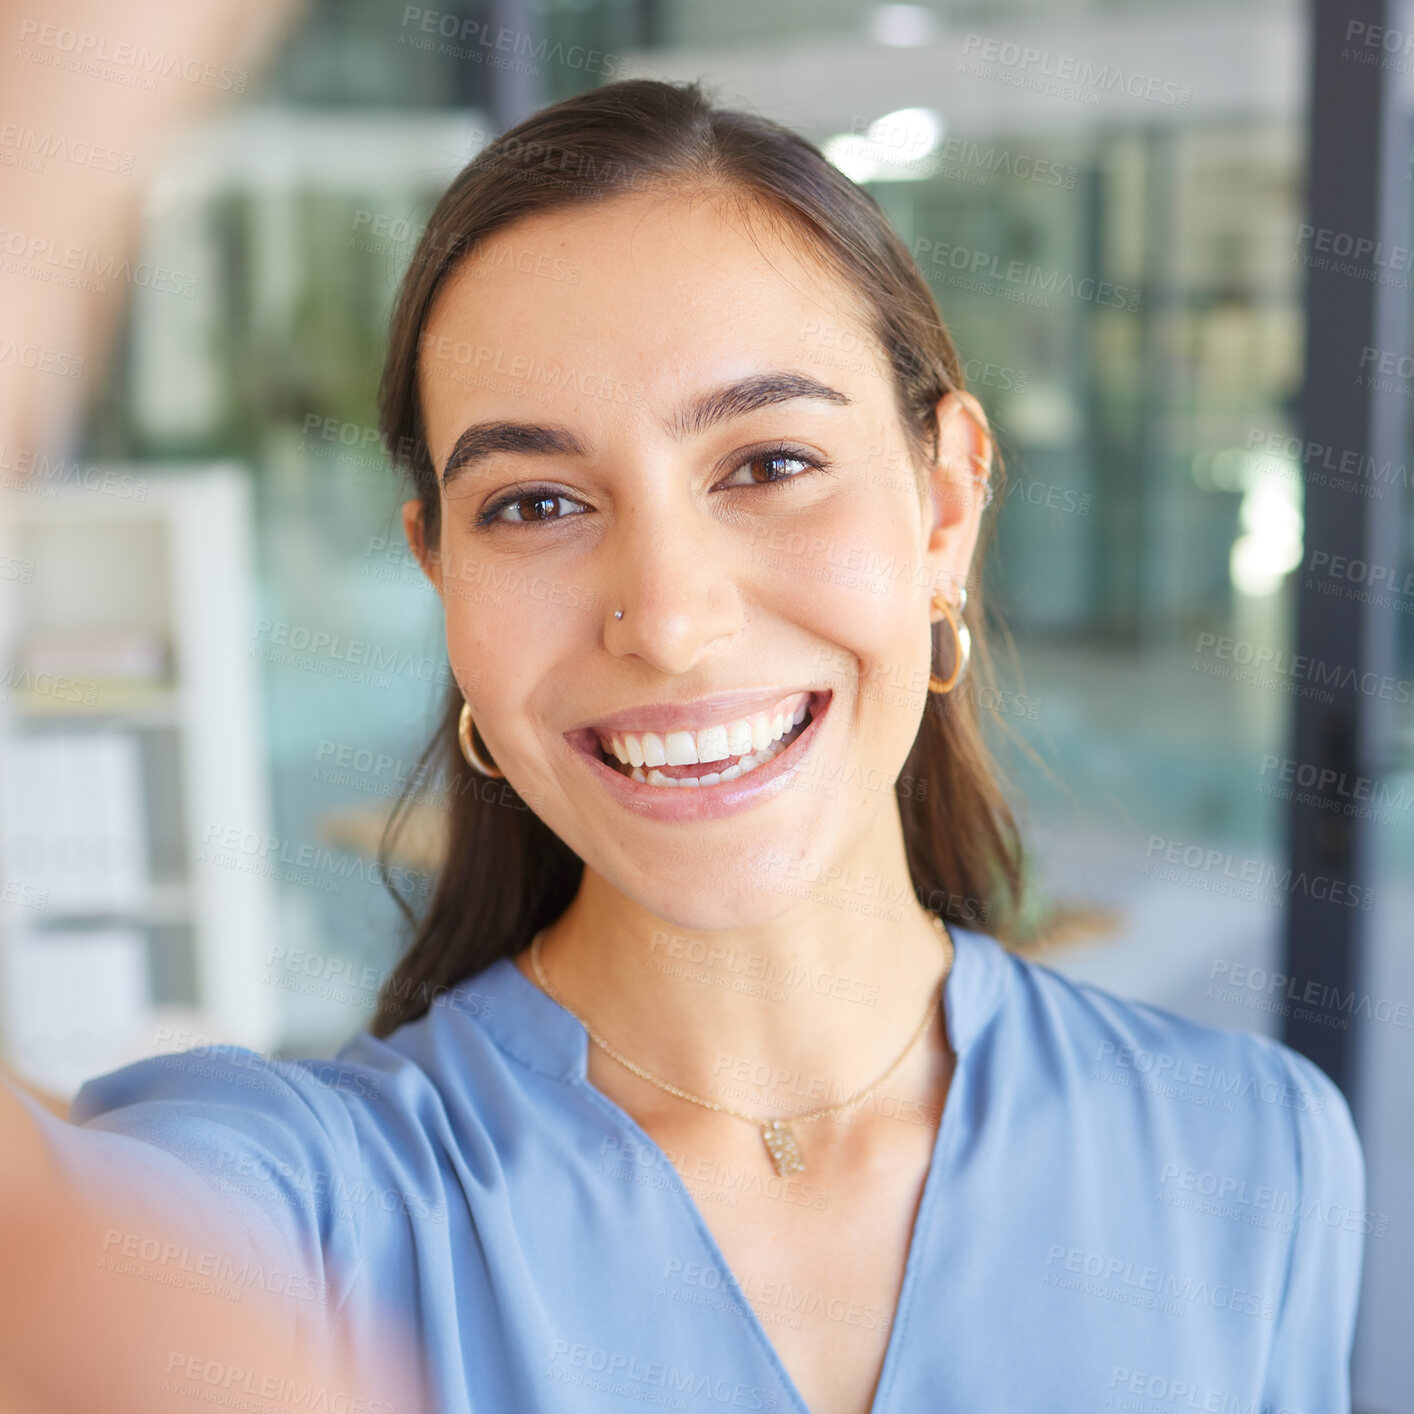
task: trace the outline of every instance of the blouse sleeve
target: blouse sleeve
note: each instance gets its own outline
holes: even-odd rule
[[[33,1116],[49,1154],[78,1195],[99,1202],[104,1213],[123,1213],[105,1228],[99,1263],[114,1274],[212,1293],[236,1303],[255,1291],[286,1299],[291,1331],[325,1333],[360,1265],[356,1232],[331,1194],[358,1169],[357,1135],[341,1104],[318,1079],[311,1063],[276,1063],[240,1047],[209,1047],[200,1051],[150,1058],[85,1083],[71,1106],[69,1123],[56,1117],[14,1085],[8,1085]]]
[[[1301,1054],[1282,1046],[1293,1094],[1304,1099],[1292,1109],[1296,1130],[1298,1190],[1287,1279],[1279,1308],[1261,1408],[1271,1414],[1349,1414],[1351,1406],[1350,1365],[1360,1288],[1365,1235],[1378,1229],[1378,1219],[1365,1211],[1365,1172],[1362,1150],[1346,1099],[1325,1072]]]

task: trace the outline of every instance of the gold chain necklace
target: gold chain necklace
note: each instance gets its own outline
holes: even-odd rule
[[[550,985],[540,962],[540,945],[545,928],[536,933],[531,943],[531,962],[540,984],[549,996],[579,1021],[591,1038],[616,1061],[660,1089],[709,1109],[745,1120],[759,1127],[777,1175],[805,1171],[790,1125],[828,1116],[850,1108],[865,1098],[897,1068],[928,1028],[940,1004],[944,987],[956,954],[950,934],[939,916],[933,914],[932,921],[942,936],[947,948],[946,964],[932,1001],[920,1024],[896,1059],[870,1085],[835,1105],[792,1116],[787,1120],[749,1115],[692,1093],[659,1079],[618,1052],[594,1030],[587,1020],[567,1005]]]

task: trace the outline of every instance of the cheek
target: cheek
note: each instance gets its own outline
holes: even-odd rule
[[[496,660],[498,641],[485,633],[484,624],[475,613],[459,612],[453,605],[453,589],[449,587],[447,596],[446,637],[448,657],[452,672],[464,698],[475,705],[479,713],[494,709],[497,689],[506,682],[505,665]]]
[[[899,497],[862,497],[832,508],[809,527],[782,532],[781,558],[799,581],[797,597],[805,612],[800,616],[827,645],[820,666],[838,680],[859,676],[860,711],[898,708],[902,727],[916,733],[917,717],[925,696],[930,662],[927,604],[928,578],[909,505]]]
[[[480,702],[489,715],[504,705],[520,703],[533,686],[553,676],[554,664],[582,640],[585,625],[598,607],[587,585],[565,579],[553,571],[468,551],[454,542],[444,546],[443,581],[447,650],[452,669],[466,696]]]
[[[452,670],[464,693],[488,718],[496,712],[498,703],[513,699],[517,677],[526,668],[523,644],[544,642],[534,622],[529,597],[513,593],[514,575],[502,569],[498,575],[485,559],[461,553],[454,545],[446,548],[443,561],[443,590],[447,651]]]

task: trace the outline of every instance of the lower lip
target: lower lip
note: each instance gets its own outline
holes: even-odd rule
[[[786,789],[814,746],[819,727],[827,715],[833,695],[812,694],[811,719],[801,734],[772,760],[735,779],[710,786],[673,788],[642,783],[611,768],[598,754],[574,743],[573,749],[617,801],[636,814],[667,822],[711,820],[761,805]]]

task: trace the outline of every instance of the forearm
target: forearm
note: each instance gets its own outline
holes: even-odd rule
[[[19,1089],[43,1106],[48,1112],[63,1120],[69,1120],[69,1102],[61,1097],[25,1079],[12,1071],[0,1065],[0,1079]]]
[[[122,1273],[104,1260],[104,1234],[138,1227],[149,1238],[181,1240],[130,1214],[118,1199],[96,1203],[74,1191],[47,1146],[43,1125],[11,1088],[12,1080],[0,1084],[0,1331],[0,1413],[55,1414],[102,1409],[107,1414],[154,1414],[191,1408],[190,1370],[216,1364],[248,1374],[254,1382],[298,1380],[300,1386],[326,1390],[331,1408],[337,1394],[354,1395],[353,1375],[345,1364],[330,1368],[315,1351],[295,1350],[275,1311],[250,1300],[233,1307],[228,1300]],[[82,1358],[75,1357],[76,1339],[82,1343]]]
[[[23,1225],[23,1214],[42,1200],[53,1186],[52,1162],[35,1119],[11,1087],[16,1087],[28,1094],[33,1093],[8,1071],[0,1070],[0,1250],[10,1253],[10,1239]],[[0,1263],[0,1281],[4,1281],[4,1268]]]

